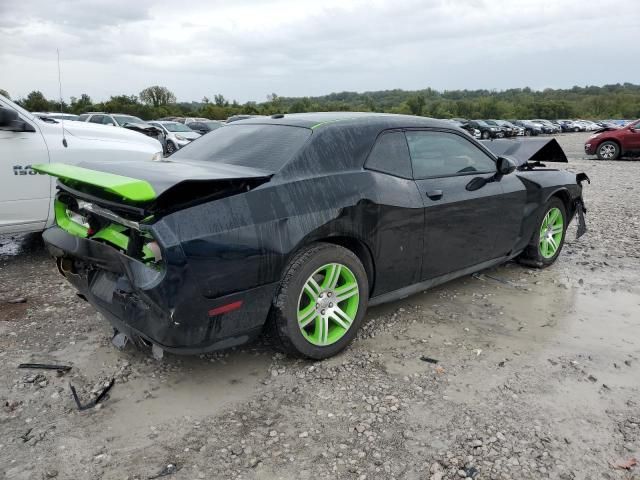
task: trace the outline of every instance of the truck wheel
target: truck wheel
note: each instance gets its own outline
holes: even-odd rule
[[[324,243],[315,243],[304,249],[295,256],[286,269],[268,319],[268,332],[276,347],[288,354],[315,359],[323,359],[333,356],[345,348],[355,337],[366,311],[369,294],[367,274],[361,262],[355,254],[340,246]]]
[[[600,160],[614,160],[618,158],[620,153],[620,149],[618,145],[614,142],[610,141],[605,141],[598,147],[597,151],[597,155]]]
[[[545,206],[538,220],[537,225],[529,244],[521,254],[518,259],[523,264],[540,268],[544,268],[554,263],[559,255],[564,243],[567,224],[567,216],[564,204],[558,197],[552,197]]]

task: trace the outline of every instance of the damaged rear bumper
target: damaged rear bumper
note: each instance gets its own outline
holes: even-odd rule
[[[270,284],[214,298],[204,297],[184,257],[174,253],[166,258],[163,268],[159,269],[127,256],[111,246],[89,239],[77,237],[58,227],[50,227],[43,235],[47,248],[56,259],[61,272],[86,300],[108,319],[114,328],[133,338],[140,337],[170,352],[188,354],[200,353],[227,348],[248,342],[259,335],[268,314],[277,283]]]

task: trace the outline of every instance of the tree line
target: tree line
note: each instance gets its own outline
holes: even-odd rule
[[[274,93],[267,96],[266,101],[240,103],[226,98],[221,94],[214,95],[212,99],[205,97],[199,102],[177,102],[175,95],[165,87],[153,86],[146,88],[137,95],[116,95],[103,102],[94,102],[88,94],[70,98],[69,102],[46,98],[40,91],[34,91],[15,101],[29,111],[61,111],[78,114],[90,111],[100,111],[131,114],[147,120],[169,116],[194,116],[215,119],[225,119],[232,115],[241,114],[269,115],[277,113],[298,113],[314,111],[365,111],[407,114],[441,118],[496,118],[515,119],[540,118],[557,119],[568,118],[601,119],[616,118],[633,119],[640,118],[640,85],[625,83],[600,86],[575,87],[568,89],[555,89],[533,90],[528,87],[498,91],[488,90],[461,90],[439,91],[430,88],[414,91],[400,89],[366,92],[343,92],[314,97],[281,97]],[[0,88],[0,93],[8,97],[8,93]]]

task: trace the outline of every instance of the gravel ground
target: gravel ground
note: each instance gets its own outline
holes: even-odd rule
[[[585,188],[589,232],[577,242],[572,224],[563,253],[554,267],[539,272],[511,263],[372,310],[358,338],[346,352],[322,363],[294,360],[275,353],[266,343],[197,358],[166,355],[160,362],[131,347],[119,352],[110,345],[110,328],[90,306],[76,298],[34,236],[16,239],[0,238],[0,388],[0,477],[14,479],[147,479],[166,472],[171,479],[454,479],[640,479],[640,467],[624,463],[640,456],[640,254],[638,250],[640,197],[637,189],[640,161],[602,162],[583,158],[584,133],[558,136],[570,159],[569,170],[587,172],[593,183]],[[78,412],[70,395],[68,383],[75,385],[81,399],[88,401],[113,377],[117,382],[100,408]],[[74,366],[68,373],[16,369],[20,362],[59,362]]]

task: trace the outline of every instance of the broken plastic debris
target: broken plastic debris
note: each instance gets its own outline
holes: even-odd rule
[[[94,407],[103,400],[108,392],[113,386],[115,382],[115,378],[112,378],[105,388],[100,392],[96,399],[84,405],[82,405],[77,394],[75,387],[70,383],[69,384],[70,389],[79,411],[83,411]]]
[[[420,360],[425,362],[433,364],[437,364],[438,362],[438,360],[427,356],[425,356],[424,355],[420,357]]]
[[[629,470],[638,464],[636,458],[630,458],[629,460],[623,461],[619,461],[615,463],[612,462],[611,465],[614,469],[627,470]]]

